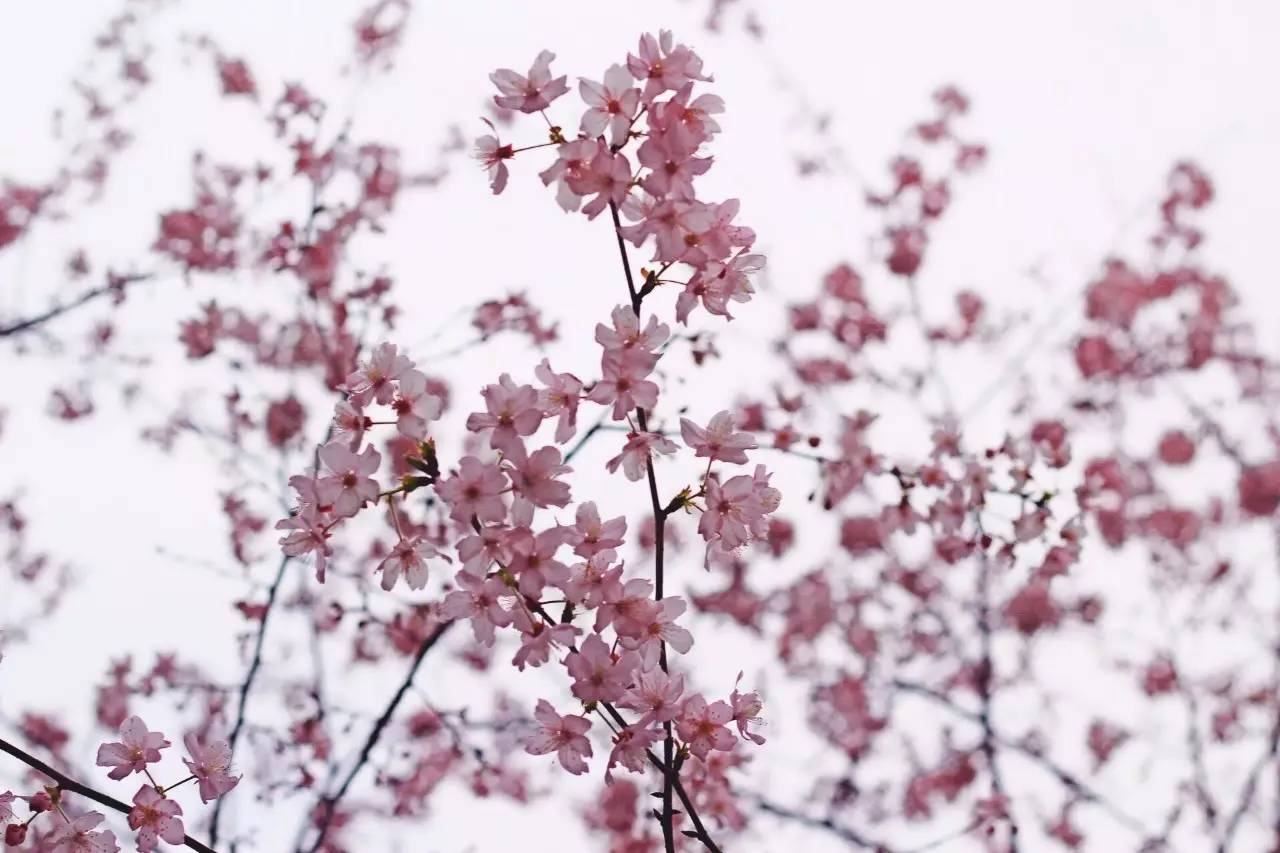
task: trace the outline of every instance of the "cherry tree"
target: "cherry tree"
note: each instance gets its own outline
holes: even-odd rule
[[[32,246],[61,284],[0,318],[5,363],[37,378],[41,399],[7,397],[0,412],[0,448],[15,450],[44,422],[76,435],[74,483],[6,480],[0,504],[5,553],[0,705],[0,820],[9,849],[58,852],[129,849],[350,851],[467,840],[476,821],[521,813],[541,827],[610,851],[775,849],[782,837],[827,850],[1252,850],[1280,846],[1280,438],[1276,357],[1216,261],[1201,219],[1214,200],[1213,178],[1191,160],[1159,165],[1165,188],[1147,212],[1145,248],[1092,259],[1083,292],[1010,356],[1028,306],[954,282],[930,249],[994,154],[970,132],[971,93],[940,85],[879,178],[855,178],[873,231],[830,249],[812,283],[765,258],[788,239],[748,228],[759,193],[719,182],[716,158],[745,145],[719,85],[736,72],[718,50],[731,31],[764,57],[770,36],[759,13],[733,3],[711,3],[701,32],[647,31],[609,47],[605,67],[566,67],[556,43],[474,80],[434,81],[472,93],[482,117],[446,116],[436,137],[404,150],[365,124],[359,105],[397,84],[410,25],[424,14],[407,0],[380,0],[342,20],[343,57],[326,85],[306,82],[191,26],[169,2],[130,0],[99,34],[54,127],[63,150],[51,174],[0,181],[0,264]],[[66,530],[88,529],[78,499],[114,464],[179,470],[173,511],[197,514],[195,550],[166,552],[167,576],[100,604],[123,629],[91,636],[76,624],[83,566],[32,534],[47,491]],[[407,213],[447,182],[497,208],[534,202],[542,258],[509,258],[495,235],[473,265],[534,269],[532,280],[561,279],[573,254],[589,259],[591,280],[489,293],[387,262],[417,226]],[[168,85],[246,125],[245,143],[191,150],[186,183],[142,216],[142,246],[84,248],[114,195],[139,173],[115,174],[148,124],[147,97]],[[110,660],[92,683],[65,684],[75,706],[33,708],[8,670],[34,660],[52,678],[91,645]],[[789,177],[805,182],[844,181],[851,161],[794,85],[783,86],[809,135]],[[94,548],[107,562],[119,544],[106,535]],[[212,575],[229,600],[198,592]]]

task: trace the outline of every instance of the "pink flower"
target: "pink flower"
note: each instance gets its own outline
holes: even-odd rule
[[[654,197],[693,200],[696,196],[692,180],[708,171],[712,164],[712,157],[701,158],[692,156],[695,149],[686,149],[677,136],[651,136],[638,148],[637,155],[638,162],[650,171],[640,183]]]
[[[684,691],[684,677],[679,675],[672,676],[656,666],[641,672],[634,685],[619,702],[622,707],[642,713],[641,718],[634,725],[643,726],[673,721],[680,710],[680,700]]]
[[[659,390],[657,384],[646,379],[653,367],[648,353],[633,351],[607,351],[602,361],[602,377],[593,387],[586,398],[598,404],[613,404],[612,416],[613,420],[624,420],[632,410],[640,409],[650,410],[656,406]]]
[[[514,492],[539,507],[564,506],[570,502],[570,486],[556,478],[572,472],[572,467],[562,464],[562,455],[559,449],[553,446],[546,446],[526,456],[522,447],[518,454],[512,454],[509,475]]]
[[[482,136],[476,139],[473,155],[488,172],[491,190],[496,195],[501,193],[507,184],[509,176],[506,160],[513,158],[515,154],[513,145],[501,143],[495,128],[495,134]],[[485,119],[485,123],[493,130],[493,124]]]
[[[576,420],[583,382],[571,373],[558,374],[552,371],[548,360],[544,358],[535,370],[535,375],[546,387],[538,392],[538,405],[544,417],[559,416],[554,438],[557,443],[564,443],[572,437],[576,430]]]
[[[726,262],[710,261],[686,283],[686,289],[677,297],[676,314],[678,322],[686,323],[693,308],[700,302],[709,313],[732,319],[728,306],[730,302],[746,303],[750,300],[754,290],[749,277],[765,267],[764,255],[739,253]]]
[[[536,621],[530,620],[523,610],[515,611],[515,620],[521,632],[521,645],[511,662],[522,672],[526,665],[536,667],[548,662],[552,647],[570,647],[581,630],[570,624],[550,625],[540,619]]]
[[[758,693],[754,691],[744,694],[739,692],[735,683],[735,688],[732,692],[730,698],[730,705],[734,721],[742,738],[751,740],[757,744],[762,744],[766,741],[763,736],[749,731],[748,727],[753,723],[757,724],[761,722],[759,715],[762,709],[763,705]],[[742,676],[740,672],[738,679],[740,681]]]
[[[413,362],[405,356],[399,353],[396,346],[390,343],[382,343],[377,346],[368,361],[361,364],[358,370],[348,376],[345,383],[351,399],[356,406],[363,407],[373,400],[384,405],[391,402],[394,389],[392,383],[413,367]]]
[[[557,150],[557,160],[545,170],[539,173],[544,185],[557,184],[557,203],[566,211],[577,211],[581,203],[581,195],[573,190],[573,186],[580,186],[590,166],[592,159],[600,149],[596,139],[578,139],[560,145]]]
[[[763,466],[758,466],[754,476],[738,475],[723,484],[709,478],[706,485],[705,509],[699,524],[699,532],[709,544],[717,544],[723,550],[732,550],[756,538],[767,536],[768,524],[765,516],[776,509],[780,501],[780,494],[768,485],[768,476]]]
[[[619,147],[626,142],[632,122],[639,105],[640,95],[639,90],[633,87],[634,79],[626,67],[614,64],[606,72],[603,85],[580,77],[579,91],[582,98],[589,108],[581,120],[581,132],[589,137],[599,136],[607,127],[609,131],[609,141],[612,146]]]
[[[630,432],[621,453],[608,461],[605,466],[610,473],[615,472],[621,466],[626,477],[632,481],[638,481],[646,475],[647,467],[656,452],[667,455],[677,452],[678,445],[657,433],[648,433]]]
[[[105,819],[100,813],[90,812],[71,820],[67,819],[44,839],[41,849],[42,853],[116,853],[120,850],[115,837],[111,830],[91,831]]]
[[[651,315],[643,330],[640,327],[639,318],[629,306],[617,305],[611,313],[612,329],[599,322],[595,328],[595,340],[607,351],[634,350],[642,351],[653,358],[656,364],[656,355],[652,352],[662,346],[668,338],[670,333],[669,327],[659,321],[655,315]]]
[[[232,757],[230,749],[226,741],[215,741],[203,746],[195,733],[186,736],[184,743],[191,758],[183,760],[189,770],[197,779],[199,792],[202,802],[208,803],[223,796],[235,787],[241,777],[231,775],[229,771]]]
[[[674,91],[694,80],[705,81],[711,79],[701,74],[702,61],[694,52],[684,45],[674,45],[672,32],[663,29],[656,40],[652,34],[643,34],[640,39],[637,54],[627,54],[627,68],[636,79],[645,81],[644,98],[647,103],[665,91]]]
[[[628,159],[622,154],[613,151],[601,141],[597,141],[597,150],[585,164],[573,173],[566,174],[565,180],[571,190],[577,195],[583,197],[590,195],[597,196],[582,208],[582,212],[592,219],[606,208],[610,202],[620,206],[625,202],[631,184],[632,170]]]
[[[555,751],[562,766],[570,773],[576,775],[586,772],[587,766],[585,759],[592,756],[592,748],[585,734],[591,727],[591,722],[586,717],[571,715],[561,716],[547,700],[539,700],[535,710],[535,718],[541,727],[526,740],[525,751],[532,755],[543,755]]]
[[[674,622],[687,608],[687,603],[679,596],[670,596],[658,602],[648,601],[644,607],[633,608],[618,616],[613,622],[623,647],[640,651],[646,667],[652,667],[658,663],[662,643],[669,645],[674,651],[683,654],[689,651],[693,643],[692,633]]]
[[[334,514],[339,517],[351,517],[358,513],[366,502],[377,502],[379,492],[378,483],[370,476],[377,471],[381,460],[380,454],[370,445],[357,455],[342,441],[332,441],[319,449],[319,456],[331,475],[318,479],[318,496],[324,503],[332,506]]]
[[[178,803],[164,797],[152,786],[142,786],[133,798],[134,807],[128,814],[128,825],[136,831],[137,849],[142,853],[155,850],[159,839],[176,846],[182,844],[185,838],[185,829],[181,819],[182,809]]]
[[[426,436],[428,423],[440,416],[442,406],[440,398],[428,390],[428,379],[424,374],[416,370],[411,370],[404,373],[399,382],[398,390],[391,404],[397,415],[397,426],[399,432],[409,438],[420,440]]]
[[[138,716],[131,716],[124,721],[120,728],[121,741],[102,744],[98,749],[96,762],[97,766],[114,768],[108,774],[110,779],[121,780],[133,773],[143,772],[148,764],[161,761],[160,750],[172,745],[160,732],[149,732],[146,725]]]
[[[595,502],[584,502],[577,507],[575,524],[572,529],[574,534],[574,553],[584,558],[589,558],[599,552],[620,547],[623,543],[627,525],[625,516],[618,516],[606,522],[602,522]]]
[[[598,634],[592,634],[583,641],[578,651],[569,654],[565,661],[565,667],[574,681],[571,689],[574,696],[584,701],[617,701],[630,683],[639,664],[639,656],[632,652],[626,652],[616,658]]]
[[[511,591],[497,576],[487,579],[462,570],[454,577],[459,589],[449,593],[441,604],[440,613],[446,619],[470,618],[475,639],[486,646],[493,644],[495,635],[494,628],[508,626],[512,620],[511,613],[501,606],[499,599],[513,595]]]
[[[522,76],[510,69],[500,69],[490,74],[490,79],[502,94],[494,97],[495,103],[500,107],[527,113],[534,113],[546,109],[551,102],[568,91],[567,78],[563,76],[551,78],[550,63],[556,57],[553,52],[545,50],[539,53],[526,76]]]
[[[418,590],[425,587],[429,577],[429,571],[426,560],[431,557],[443,556],[428,542],[415,538],[399,541],[391,552],[376,568],[382,573],[381,585],[384,590],[391,590],[403,574],[410,589]]]
[[[15,795],[9,790],[0,795],[0,825],[4,824],[13,819],[14,815],[12,805],[15,799]]]
[[[279,530],[295,530],[278,540],[284,554],[290,556],[301,556],[314,551],[316,563],[316,575],[319,582],[324,582],[327,559],[332,553],[332,549],[327,540],[329,536],[329,524],[313,506],[304,506],[296,515],[278,521],[275,526]]]
[[[466,424],[467,429],[473,432],[491,429],[490,446],[510,454],[520,443],[520,437],[534,434],[541,422],[543,415],[539,408],[537,391],[530,385],[516,385],[509,374],[502,373],[497,384],[487,385],[482,392],[487,412],[469,414]]]
[[[722,700],[709,705],[701,695],[695,695],[686,699],[676,720],[676,727],[680,737],[696,757],[705,759],[711,750],[732,750],[736,742],[726,724],[733,719],[733,713],[729,705]]]
[[[750,433],[736,431],[736,421],[732,414],[727,411],[722,411],[713,416],[707,428],[703,429],[688,419],[681,418],[681,433],[686,445],[696,450],[696,456],[738,464],[744,464],[748,461],[745,450],[757,448],[757,444]]]
[[[353,451],[359,448],[363,441],[364,434],[371,424],[371,419],[364,414],[362,408],[347,399],[336,404],[333,421],[334,425],[334,439],[345,442]]]
[[[606,782],[611,781],[611,772],[613,767],[619,764],[636,773],[644,772],[648,765],[648,751],[661,737],[659,732],[636,723],[625,728],[615,736],[615,744],[611,752],[606,773]]]
[[[500,522],[506,518],[507,510],[501,496],[509,482],[497,464],[482,462],[473,455],[461,458],[459,472],[439,483],[436,489],[438,495],[450,507],[452,519],[467,525],[473,517],[482,522]]]

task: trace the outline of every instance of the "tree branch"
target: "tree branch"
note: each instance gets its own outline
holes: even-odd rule
[[[29,767],[54,780],[60,790],[67,791],[80,795],[101,805],[126,815],[132,811],[132,807],[125,803],[74,780],[16,746],[0,738],[0,751],[17,759]],[[183,841],[184,846],[205,853],[216,853],[214,849],[186,835]]]

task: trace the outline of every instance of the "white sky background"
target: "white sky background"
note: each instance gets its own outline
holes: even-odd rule
[[[491,69],[525,68],[542,47],[557,52],[556,73],[595,78],[632,48],[639,33],[668,27],[701,52],[727,105],[706,195],[741,197],[744,221],[756,228],[779,298],[766,295],[745,307],[720,347],[749,348],[781,326],[783,301],[811,294],[821,274],[841,259],[862,263],[877,222],[864,206],[859,176],[877,190],[908,126],[930,113],[929,95],[940,83],[957,83],[974,101],[961,133],[990,147],[988,167],[953,187],[953,206],[933,236],[921,283],[928,311],[948,312],[952,292],[968,286],[1030,318],[1008,344],[1013,353],[1033,334],[1048,352],[1072,326],[1041,326],[1075,301],[1100,258],[1116,250],[1140,251],[1171,163],[1188,156],[1206,167],[1218,197],[1203,221],[1209,236],[1208,257],[1252,306],[1263,337],[1280,335],[1280,308],[1271,253],[1280,216],[1280,115],[1273,86],[1280,77],[1280,5],[1267,2],[1090,2],[1063,3],[776,3],[760,10],[767,37],[762,52],[730,19],[725,36],[704,31],[702,3],[437,3],[418,6],[392,76],[374,80],[351,102],[359,135],[399,145],[409,166],[430,167],[451,123],[476,136]],[[164,555],[214,555],[225,570],[225,521],[210,501],[219,470],[190,439],[171,457],[138,444],[139,419],[160,423],[185,374],[173,320],[207,297],[172,274],[128,301],[130,351],[159,353],[150,408],[126,413],[104,398],[99,415],[77,424],[54,423],[41,414],[49,385],[83,376],[85,367],[61,358],[18,359],[0,350],[0,404],[13,412],[0,445],[0,493],[23,487],[35,542],[77,565],[81,581],[57,620],[11,652],[0,671],[0,725],[27,709],[86,708],[108,658],[171,647],[195,649],[202,663],[232,682],[242,670],[230,638],[243,624],[227,604],[244,594],[240,581]],[[218,159],[241,159],[266,149],[269,131],[250,103],[218,101],[211,62],[176,42],[176,33],[209,33],[230,55],[246,57],[269,100],[283,79],[303,79],[341,112],[353,82],[333,72],[349,50],[349,25],[363,2],[205,1],[166,12],[153,65],[158,82],[125,121],[139,140],[115,165],[106,200],[65,225],[45,226],[0,257],[0,315],[30,312],[78,286],[57,283],[66,249],[83,244],[100,263],[146,262],[157,210],[190,202],[189,154],[199,146]],[[402,343],[416,344],[462,307],[522,288],[561,325],[562,343],[550,350],[553,365],[586,375],[595,356],[588,329],[622,298],[614,247],[604,223],[563,216],[535,176],[542,161],[520,157],[506,194],[494,200],[480,171],[461,162],[440,189],[406,195],[368,265],[392,271],[409,312]],[[87,54],[90,39],[116,7],[101,0],[45,0],[8,8],[0,25],[0,176],[41,178],[58,161],[47,121]],[[570,849],[593,849],[567,810],[516,811],[472,802],[456,787],[437,798],[426,846],[418,833],[404,850],[493,850],[543,832]],[[793,155],[813,152],[813,134],[798,129],[797,97],[778,87],[780,74],[819,112],[827,112],[851,173],[798,182]],[[430,368],[449,376],[464,415],[478,386],[508,368],[526,380],[534,363],[516,346],[497,346]],[[724,694],[740,665],[709,639],[702,652],[708,690]],[[825,837],[788,828],[748,849],[835,849]],[[776,781],[802,772],[810,755],[770,758],[778,798],[794,803],[805,789]],[[957,374],[953,383],[963,409],[986,382]],[[781,709],[772,715],[771,738],[805,725]],[[514,142],[542,141],[532,119],[507,132]],[[732,402],[704,400],[693,411],[703,420]],[[538,674],[512,689],[531,697],[547,680]],[[84,738],[68,751],[90,757],[97,742]],[[552,114],[572,129],[567,97]],[[740,378],[753,368],[749,361],[723,367]],[[538,761],[534,780],[560,779]],[[446,677],[427,663],[424,685]],[[608,458],[599,446],[582,468]],[[0,765],[0,790],[14,778]],[[0,623],[10,614],[0,589]],[[500,665],[494,675],[519,681]]]

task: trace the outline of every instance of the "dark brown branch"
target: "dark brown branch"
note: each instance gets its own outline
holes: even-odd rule
[[[74,780],[16,746],[0,738],[0,751],[12,756],[31,768],[53,780],[59,789],[77,794],[113,810],[126,815],[132,810],[131,806]],[[188,836],[184,836],[183,844],[187,847],[205,853],[217,853],[212,848]]]
[[[35,329],[49,321],[109,294],[122,295],[126,286],[133,283],[153,279],[153,274],[141,274],[126,276],[119,276],[112,274],[106,284],[85,291],[69,302],[53,306],[39,314],[0,326],[0,338],[15,336]]]
[[[654,595],[656,602],[664,598],[664,549],[666,513],[660,497],[651,455],[646,458],[646,471],[654,528]],[[675,853],[674,813],[672,796],[675,773],[671,772],[674,759],[674,741],[671,721],[664,722],[664,765],[661,822],[666,853]],[[641,308],[644,292],[637,292],[623,236],[617,205],[610,201],[610,210],[620,257],[633,310],[639,326],[641,322]],[[637,407],[636,418],[641,431],[648,432],[647,414],[643,408]],[[660,644],[660,666],[665,673],[668,669],[666,643]]]
[[[310,853],[316,853],[324,843],[338,805],[346,795],[356,777],[368,761],[371,753],[410,687],[425,656],[437,643],[454,622],[450,621],[441,624],[423,640],[405,677],[371,730],[356,761],[347,774],[338,790],[333,794],[321,798],[322,813],[314,842],[308,849]]]
[[[228,741],[230,751],[233,758],[238,741],[247,719],[247,705],[249,696],[262,662],[262,655],[268,622],[273,611],[278,592],[291,559],[289,556],[283,556],[268,592],[267,600],[257,630],[251,662],[239,690],[236,717]],[[217,844],[223,799],[220,798],[215,805],[211,821],[210,838],[212,844]]]

